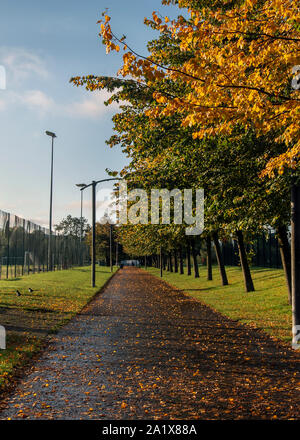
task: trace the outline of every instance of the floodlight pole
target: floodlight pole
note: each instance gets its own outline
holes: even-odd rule
[[[52,132],[46,131],[46,135],[50,136],[52,138],[51,147],[51,170],[50,191],[50,203],[49,224],[49,230],[48,249],[48,270],[52,272],[52,219],[53,199],[53,162],[54,138],[57,138],[56,134]]]

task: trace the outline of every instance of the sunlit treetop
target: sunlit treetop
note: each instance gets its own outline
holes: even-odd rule
[[[289,0],[276,0],[260,1],[256,0],[211,2],[178,0],[178,7],[189,9],[175,20],[171,20],[154,12],[151,20],[145,20],[146,24],[156,28],[160,33],[177,42],[180,52],[190,54],[180,67],[176,64],[160,64],[157,52],[144,57],[136,53],[127,43],[125,37],[119,39],[112,31],[110,18],[106,13],[101,21],[101,35],[108,51],[119,51],[123,45],[123,64],[118,73],[154,88],[157,84],[167,81],[187,84],[187,92],[184,97],[156,91],[153,96],[158,104],[147,111],[149,118],[159,118],[177,113],[181,114],[183,126],[192,127],[194,138],[202,138],[207,135],[230,134],[238,122],[247,128],[255,128],[258,134],[277,132],[277,141],[284,142],[287,147],[286,152],[268,162],[265,173],[273,176],[275,168],[282,172],[286,166],[295,167],[300,151],[300,130],[299,125],[300,101],[299,90],[291,86],[293,75],[292,70],[295,65],[299,65],[300,37],[299,33],[300,13],[298,4]],[[177,3],[166,0],[164,4]]]

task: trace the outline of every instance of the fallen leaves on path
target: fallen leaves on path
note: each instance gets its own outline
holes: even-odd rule
[[[193,299],[186,296],[145,272],[134,268],[126,268],[118,273],[106,288],[103,294],[87,306],[84,311],[55,336],[49,349],[20,384],[8,401],[1,418],[58,419],[154,419],[295,419],[299,418],[299,353],[295,352],[259,331],[229,320]]]

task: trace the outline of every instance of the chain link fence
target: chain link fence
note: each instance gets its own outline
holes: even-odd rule
[[[21,218],[15,215],[0,210],[0,279],[16,278],[23,275],[48,271],[50,261],[48,261],[49,230],[30,221]],[[51,262],[52,270],[60,270],[89,264],[90,259],[88,246],[77,237],[69,235],[60,235],[53,232],[51,238]]]

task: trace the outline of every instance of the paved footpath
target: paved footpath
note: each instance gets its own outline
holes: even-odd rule
[[[1,419],[170,419],[180,419],[299,418],[299,353],[272,341],[268,336],[230,320],[214,312],[209,308],[177,291],[144,271],[134,268],[125,268],[117,273],[104,290],[75,318],[54,337],[49,347],[21,381],[14,392],[8,399],[6,408],[0,414]]]

